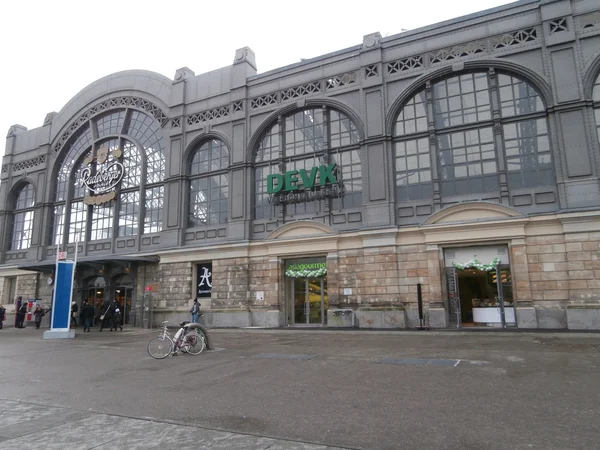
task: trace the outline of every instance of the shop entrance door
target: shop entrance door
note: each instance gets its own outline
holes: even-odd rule
[[[114,281],[115,283],[115,297],[121,308],[121,325],[128,324],[130,323],[130,314],[132,306],[133,288],[133,284],[131,276],[127,274],[123,274],[116,277]]]
[[[327,281],[327,276],[318,278],[290,278],[289,281],[291,296],[290,306],[293,312],[289,318],[293,321],[290,325],[314,325],[321,326],[326,324],[326,312],[328,308]]]
[[[119,303],[122,307],[121,321],[121,325],[125,324],[129,324],[129,317],[131,309],[131,303],[133,291],[132,287],[127,287],[119,286],[121,287],[116,287],[115,298]]]

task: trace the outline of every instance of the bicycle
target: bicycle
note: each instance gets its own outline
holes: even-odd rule
[[[148,354],[155,359],[163,359],[172,354],[176,355],[179,349],[192,355],[199,355],[206,347],[206,339],[203,333],[199,333],[195,330],[191,330],[187,327],[194,324],[186,321],[180,323],[180,328],[174,336],[169,333],[167,325],[168,321],[162,322],[162,333],[150,341],[147,347]]]

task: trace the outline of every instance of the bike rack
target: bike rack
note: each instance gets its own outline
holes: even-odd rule
[[[206,349],[208,350],[212,350],[213,348],[210,336],[209,335],[208,331],[203,325],[196,323],[191,323],[187,324],[187,329],[200,329],[203,333],[206,338]]]

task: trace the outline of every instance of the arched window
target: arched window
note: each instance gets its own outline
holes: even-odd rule
[[[270,196],[267,191],[267,179],[268,175],[306,168],[309,172],[312,168],[325,164],[337,163],[338,169],[338,180],[344,187],[345,196],[331,199],[331,209],[337,210],[362,206],[362,175],[359,148],[360,134],[356,126],[347,115],[328,107],[304,109],[283,117],[280,121],[265,132],[255,151],[254,160],[254,219],[267,219],[275,217],[275,209],[270,200]],[[285,215],[289,217],[323,213],[326,199],[285,205]]]
[[[30,247],[33,227],[34,210],[33,209],[35,202],[35,192],[33,187],[30,183],[26,183],[18,192],[15,196],[13,207],[13,217],[11,233],[9,241],[9,246],[10,250],[22,250]]]
[[[531,188],[555,184],[545,107],[538,93],[527,83],[510,75],[490,71],[464,74],[433,82],[429,93],[424,89],[407,102],[397,117],[394,133],[396,188],[397,202],[430,199],[433,194],[434,181],[439,181],[441,197],[498,193],[500,188],[499,161],[506,166],[508,189]],[[427,109],[428,99],[433,108]],[[437,172],[437,180],[432,179]]]
[[[196,227],[223,224],[228,221],[228,204],[229,176],[227,171],[229,164],[229,150],[221,140],[213,139],[204,142],[197,146],[190,155],[189,174],[190,178],[188,223],[188,227]]]
[[[163,200],[164,196],[163,182],[165,175],[164,139],[161,127],[155,119],[137,110],[124,109],[110,112],[86,122],[74,135],[71,142],[63,149],[65,155],[57,175],[55,190],[51,236],[51,244],[62,244],[65,236],[68,242],[108,239],[114,237],[131,236],[162,231]],[[114,190],[114,198],[104,202],[89,200],[90,192],[82,182],[80,175],[83,169],[88,168],[94,174],[117,162],[123,166],[123,177]]]
[[[593,92],[594,112],[598,141],[600,145],[600,74],[598,74],[593,88]]]

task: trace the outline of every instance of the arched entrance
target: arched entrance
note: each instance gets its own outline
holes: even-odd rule
[[[121,306],[122,310],[121,319],[121,324],[129,324],[131,307],[133,294],[133,282],[131,276],[128,274],[122,274],[115,277],[114,281],[115,291],[114,297]]]
[[[83,285],[83,299],[88,301],[87,302],[92,305],[97,309],[101,308],[106,298],[106,283],[105,279],[101,276],[97,276],[86,280]]]

